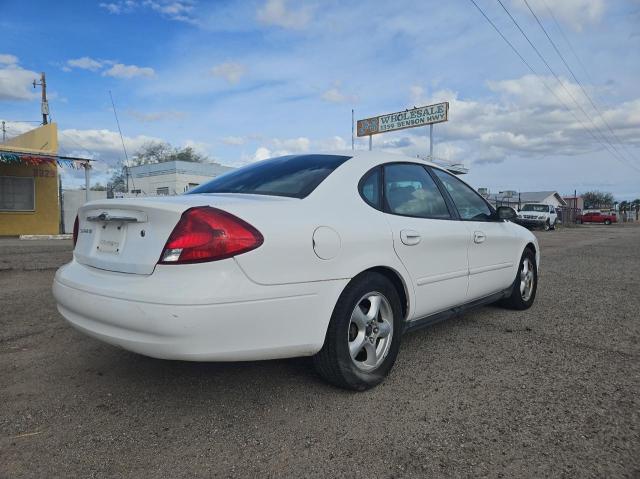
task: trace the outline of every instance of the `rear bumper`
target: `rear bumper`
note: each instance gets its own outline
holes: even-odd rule
[[[151,276],[131,275],[105,272],[73,262],[61,268],[54,279],[53,290],[60,314],[75,328],[92,337],[137,353],[157,358],[202,361],[225,361],[271,359],[315,354],[322,346],[333,307],[347,280],[328,281],[287,285],[265,286],[251,282],[238,267],[234,259],[218,262],[215,268],[191,265],[179,271],[175,266],[160,268]],[[175,279],[167,282],[169,274]],[[190,269],[188,277],[183,274]]]

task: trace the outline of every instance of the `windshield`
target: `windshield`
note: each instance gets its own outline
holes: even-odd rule
[[[347,156],[329,155],[292,155],[274,158],[251,164],[225,174],[189,191],[187,194],[210,193],[233,193],[254,194],[303,198],[310,194],[321,182],[339,166],[351,157]]]
[[[527,211],[544,212],[548,212],[548,205],[528,204],[524,205],[524,206],[521,211]]]

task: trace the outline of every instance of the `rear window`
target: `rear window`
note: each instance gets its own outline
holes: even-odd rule
[[[303,198],[310,194],[321,182],[339,166],[351,157],[334,155],[291,155],[266,160],[248,165],[225,174],[191,190],[186,194],[209,193],[236,193],[281,196]]]

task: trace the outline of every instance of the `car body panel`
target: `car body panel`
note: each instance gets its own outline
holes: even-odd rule
[[[154,198],[103,200],[88,203],[79,210],[80,231],[72,262],[57,271],[53,289],[60,313],[75,327],[106,342],[153,357],[193,360],[251,360],[314,354],[322,347],[331,315],[341,293],[352,278],[372,268],[384,268],[396,276],[404,289],[407,322],[498,292],[515,277],[519,258],[528,242],[534,245],[539,260],[539,244],[529,231],[513,223],[501,221],[483,223],[398,217],[372,208],[359,196],[358,183],[365,173],[377,165],[396,162],[412,162],[435,167],[428,162],[382,152],[348,152],[355,156],[338,167],[306,199],[240,194],[198,194]],[[261,232],[265,241],[257,249],[223,260],[195,264],[157,264],[168,237],[186,209],[198,206],[212,206],[237,216]],[[419,231],[423,242],[420,248],[403,244],[400,234],[406,227]],[[102,242],[102,233],[115,224],[107,236],[123,249],[112,252],[113,244]],[[487,240],[482,246],[472,243],[475,231],[484,231]],[[121,219],[133,215],[137,221]],[[512,262],[511,270],[504,264]]]

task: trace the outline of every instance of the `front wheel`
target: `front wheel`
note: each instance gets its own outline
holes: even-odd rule
[[[503,300],[503,305],[511,309],[522,310],[530,308],[534,301],[537,290],[537,270],[535,254],[529,249],[525,249],[522,255],[518,271],[511,288],[510,296]]]
[[[551,228],[550,221],[548,220],[546,220],[543,227],[544,231],[549,231]]]
[[[611,220],[605,220],[604,224],[606,225],[610,225],[611,224]]]
[[[400,300],[394,285],[385,277],[377,273],[366,273],[353,280],[345,289],[338,300],[330,321],[323,347],[313,358],[316,369],[323,378],[334,385],[347,389],[362,391],[378,385],[386,377],[395,362],[400,346],[403,320]]]

